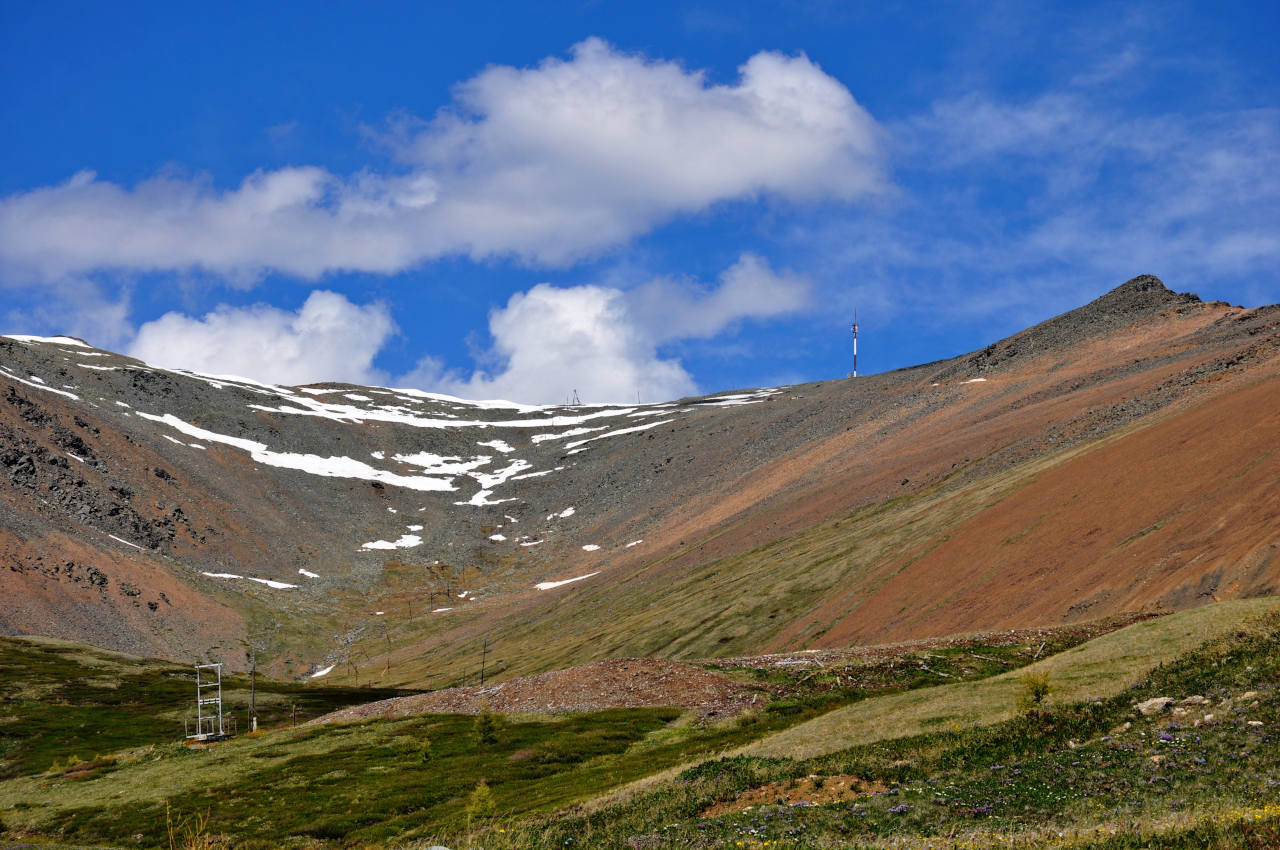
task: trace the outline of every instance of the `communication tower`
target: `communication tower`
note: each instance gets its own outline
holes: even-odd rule
[[[857,320],[856,310],[855,309],[853,322],[851,327],[852,335],[853,370],[849,377],[856,378],[858,374],[857,368],[858,342],[858,334],[859,326]]]

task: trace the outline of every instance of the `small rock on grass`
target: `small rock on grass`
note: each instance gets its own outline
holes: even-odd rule
[[[1174,703],[1174,699],[1170,697],[1156,697],[1137,704],[1135,707],[1143,716],[1149,716],[1161,713],[1165,711]]]

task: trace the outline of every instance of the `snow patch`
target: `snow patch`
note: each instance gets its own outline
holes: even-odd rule
[[[584,427],[571,429],[571,430],[559,433],[550,433],[534,435],[530,438],[532,442],[537,443],[564,438],[572,437],[604,430],[606,426],[589,427]]]
[[[189,436],[234,447],[249,452],[254,461],[275,467],[293,469],[319,476],[371,480],[420,491],[452,491],[456,489],[450,480],[423,476],[405,476],[373,468],[362,462],[346,457],[323,457],[316,455],[269,451],[265,444],[250,440],[215,433],[190,424],[171,414],[160,416],[139,412],[140,417],[165,424]]]
[[[403,535],[394,542],[383,540],[374,541],[362,544],[361,548],[368,550],[391,550],[401,548],[412,548],[419,545],[423,542],[421,536],[410,534]]]
[[[639,432],[663,425],[668,424],[674,420],[669,419],[648,423],[643,425],[611,431],[596,436],[581,440],[570,442],[565,444],[565,448],[571,449],[585,444],[591,442],[605,438]]]
[[[256,577],[227,573],[214,573],[202,571],[202,575],[216,578],[235,579],[244,579],[263,584],[276,589],[292,589],[298,587],[297,585]]]
[[[322,677],[333,671],[337,665],[331,665],[321,669],[311,674],[309,678],[317,678]]]
[[[23,379],[3,368],[0,368],[0,373],[13,380],[25,385],[62,396],[75,400],[79,400],[79,396],[70,392],[50,387],[42,383],[37,383]]]
[[[507,540],[505,536],[501,534],[493,534],[488,537],[489,540],[497,542],[503,542]]]
[[[109,538],[123,544],[146,552],[145,548],[139,545],[123,539],[114,535],[107,534]]]
[[[302,568],[301,567],[298,571],[300,575],[310,578],[321,578],[318,574],[314,573]]]
[[[516,450],[502,440],[495,439],[490,441],[482,442],[477,442],[478,447],[479,446],[492,448],[503,453],[510,453]]]
[[[624,548],[630,548],[634,546],[638,545],[644,542],[643,539],[640,539],[627,543]]]
[[[64,336],[45,337],[26,335],[3,335],[7,338],[26,343],[48,343],[85,348],[92,348],[88,344],[78,339]]]
[[[586,544],[581,547],[583,551],[590,552],[598,551],[601,547],[595,544]]]
[[[586,579],[598,574],[601,571],[596,571],[582,576],[559,581],[542,582],[535,585],[535,588],[539,590],[547,590],[551,589]]]

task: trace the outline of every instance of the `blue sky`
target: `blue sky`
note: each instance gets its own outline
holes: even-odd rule
[[[328,379],[409,385],[467,396],[554,402],[576,389],[585,401],[658,400],[682,394],[843,376],[850,367],[848,323],[858,309],[861,371],[879,371],[959,354],[1087,301],[1140,272],[1160,275],[1170,287],[1249,306],[1280,301],[1280,8],[1276,4],[830,3],[586,3],[549,13],[526,4],[471,3],[456,9],[424,4],[2,4],[0,17],[0,332],[71,333],[154,362],[289,383]]]

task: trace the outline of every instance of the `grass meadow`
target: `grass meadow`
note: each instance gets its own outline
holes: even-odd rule
[[[53,641],[4,639],[0,646],[0,843],[106,848],[471,848],[898,847],[1260,848],[1280,846],[1280,599],[1217,605],[1136,623],[1034,660],[1024,647],[932,648],[926,677],[911,657],[864,668],[843,691],[810,677],[791,689],[773,673],[736,672],[780,687],[778,699],[740,717],[700,721],[676,708],[623,709],[555,718],[435,715],[343,725],[293,726],[290,721],[388,694],[379,691],[259,681],[264,730],[204,748],[182,746],[180,722],[192,689],[187,669]],[[1158,696],[1171,699],[1162,711],[1144,716],[1134,705]],[[232,702],[242,699],[241,680],[228,688]],[[976,654],[992,664],[963,663]]]

